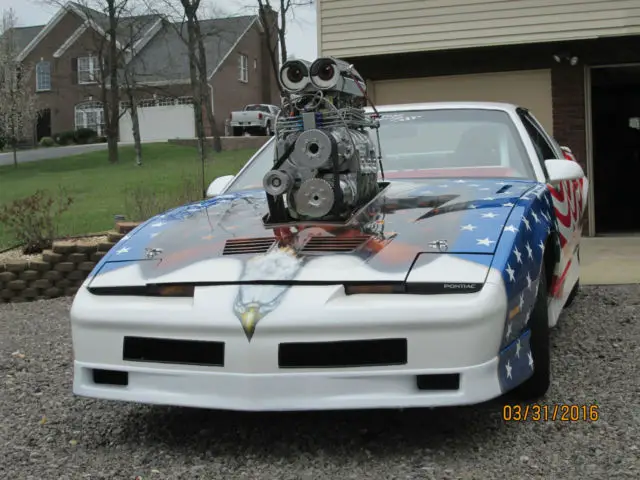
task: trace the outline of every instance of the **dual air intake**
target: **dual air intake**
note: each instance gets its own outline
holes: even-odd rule
[[[354,70],[352,66],[346,62],[342,60],[329,57],[322,57],[317,59],[312,63],[305,60],[291,60],[284,63],[280,70],[280,82],[287,91],[291,93],[300,93],[311,90],[334,90],[345,91],[343,84],[347,78],[351,82],[357,82],[364,86],[364,81],[358,72]],[[356,92],[345,92],[346,93],[356,94]]]

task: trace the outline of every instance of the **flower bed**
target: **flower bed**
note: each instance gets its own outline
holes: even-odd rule
[[[102,257],[127,233],[137,226],[137,223],[118,222],[114,230],[102,235],[98,235],[81,238],[72,238],[54,241],[51,249],[35,255],[22,255],[20,247],[0,253],[0,303],[18,303],[74,295],[88,275]]]

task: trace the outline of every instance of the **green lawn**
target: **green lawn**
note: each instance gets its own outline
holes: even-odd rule
[[[40,189],[48,190],[56,195],[59,187],[63,187],[74,201],[69,210],[61,216],[59,224],[59,235],[74,235],[104,231],[114,227],[114,215],[121,214],[127,215],[128,220],[141,220],[147,215],[199,198],[201,190],[201,165],[195,148],[162,143],[143,145],[143,167],[135,166],[133,146],[120,147],[120,163],[108,164],[106,151],[93,152],[75,156],[20,164],[17,169],[12,166],[0,166],[0,206],[31,195]],[[236,173],[256,150],[239,150],[213,154],[206,164],[205,173],[207,185],[218,176]],[[16,243],[15,237],[0,223],[0,250]]]

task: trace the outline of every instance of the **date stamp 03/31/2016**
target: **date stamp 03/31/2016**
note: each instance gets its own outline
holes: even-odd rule
[[[528,404],[526,405],[504,405],[502,412],[503,420],[507,422],[544,421],[578,422],[581,421],[594,422],[600,419],[599,405],[595,404],[552,404],[548,405],[534,404]]]

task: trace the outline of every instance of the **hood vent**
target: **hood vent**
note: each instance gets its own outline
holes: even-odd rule
[[[301,253],[309,254],[330,252],[333,253],[351,253],[366,243],[371,237],[367,235],[359,235],[352,237],[320,236],[315,236],[311,237],[301,250]]]
[[[268,251],[275,243],[275,238],[271,237],[260,237],[258,238],[232,239],[227,240],[224,247],[223,254],[224,255],[257,254],[264,253]]]

